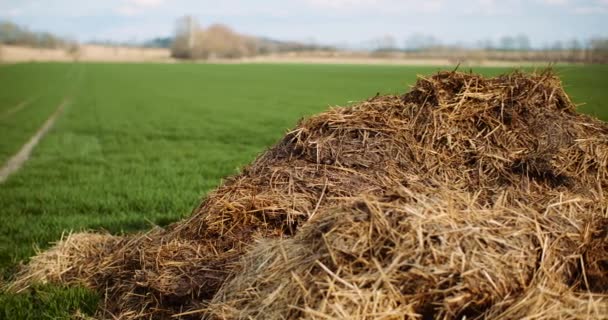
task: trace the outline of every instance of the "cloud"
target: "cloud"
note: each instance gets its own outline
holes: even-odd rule
[[[307,0],[306,2],[311,5],[317,7],[323,7],[335,9],[343,9],[357,7],[373,5],[379,5],[384,1],[378,0]]]
[[[608,0],[595,0],[594,2],[588,5],[584,5],[575,7],[573,11],[574,11],[575,14],[582,15],[591,15],[604,14],[608,14]]]
[[[7,15],[10,17],[16,17],[21,15],[22,14],[22,10],[17,8],[13,9],[8,10]]]
[[[133,16],[138,15],[144,12],[149,9],[157,8],[164,4],[167,1],[163,0],[128,0],[114,10],[118,14],[126,16]]]
[[[547,5],[560,6],[568,4],[569,0],[541,0],[541,2]]]
[[[608,13],[608,0],[600,0],[584,1],[586,3],[579,3],[583,1],[580,1],[577,5],[576,1],[570,0],[538,0],[542,3],[546,5],[566,7],[572,13],[579,15],[583,15],[604,14]]]
[[[428,0],[424,1],[412,0],[304,0],[303,2],[311,8],[336,12],[346,14],[355,12],[393,14],[408,13],[431,13],[440,11],[443,8],[444,0]]]
[[[473,9],[473,11],[477,11],[488,14],[494,14],[498,12],[499,12],[498,5],[496,0],[478,0],[477,2],[478,6],[477,9]]]
[[[468,15],[481,15],[486,16],[509,15],[521,10],[521,1],[515,0],[475,0],[465,6],[462,6],[462,8],[456,7],[452,8],[454,13],[462,12]]]
[[[421,5],[421,11],[426,12],[436,12],[440,11],[443,7],[443,2],[439,0],[426,0],[428,1],[424,1]]]
[[[606,14],[608,13],[608,7],[604,6],[598,6],[600,5],[596,6],[582,6],[574,8],[574,13],[581,15]]]
[[[115,12],[121,15],[128,16],[134,16],[140,13],[141,13],[141,9],[138,8],[133,6],[125,5],[123,6],[121,6],[115,9]]]
[[[134,6],[141,7],[157,7],[161,5],[166,1],[164,0],[132,0],[130,1]]]

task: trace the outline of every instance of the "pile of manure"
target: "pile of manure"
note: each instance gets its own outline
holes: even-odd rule
[[[157,228],[146,233],[122,237],[90,233],[72,235],[32,259],[12,285],[12,290],[25,290],[30,283],[43,282],[85,285],[103,294],[97,317],[128,319],[336,319],[522,319],[608,319],[608,124],[577,112],[556,75],[547,71],[534,74],[516,72],[492,78],[462,72],[442,72],[419,80],[409,93],[401,96],[378,96],[348,107],[338,107],[302,121],[278,143],[204,199],[189,218],[164,228]]]

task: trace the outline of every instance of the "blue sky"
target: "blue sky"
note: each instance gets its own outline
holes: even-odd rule
[[[0,19],[7,19],[37,30],[49,31],[83,41],[108,39],[117,41],[142,40],[152,37],[170,35],[174,28],[174,22],[178,17],[188,14],[195,16],[203,26],[213,23],[224,23],[243,33],[285,40],[313,40],[318,43],[359,45],[370,39],[390,35],[401,45],[411,34],[431,35],[444,42],[451,43],[471,43],[483,39],[497,39],[506,35],[527,34],[535,46],[542,46],[556,41],[575,38],[582,40],[599,36],[608,36],[608,0],[391,0],[168,0],[0,0]]]

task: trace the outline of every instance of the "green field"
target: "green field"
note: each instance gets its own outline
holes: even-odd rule
[[[437,67],[367,66],[337,65],[216,65],[194,64],[22,64],[0,67],[0,162],[4,162],[20,148],[64,99],[70,101],[52,130],[41,142],[23,168],[0,186],[0,269],[5,281],[11,276],[19,262],[33,255],[35,246],[44,248],[61,237],[63,232],[86,230],[106,230],[118,234],[147,229],[152,225],[165,225],[187,215],[205,193],[218,185],[223,177],[232,174],[277,140],[302,117],[327,109],[330,105],[345,105],[377,94],[402,93],[415,81],[417,74],[428,74],[438,71]],[[576,103],[588,103],[579,109],[608,121],[608,66],[560,66],[555,68],[562,77],[568,92]],[[54,306],[61,300],[95,301],[85,292],[43,287],[38,289],[47,300],[40,302],[41,293],[26,296],[0,295],[0,318],[48,316],[53,317],[67,316],[69,307],[56,311],[42,311],[32,307],[40,303]],[[476,72],[493,75],[510,70],[495,68],[475,68]],[[25,101],[30,102],[15,112],[6,112]]]

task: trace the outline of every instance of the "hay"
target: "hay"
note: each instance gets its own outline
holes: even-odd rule
[[[51,248],[43,252],[37,251],[37,255],[21,270],[17,280],[12,282],[8,288],[17,291],[21,291],[27,288],[29,283],[58,283],[67,282],[74,278],[76,275],[81,278],[87,278],[94,274],[97,267],[96,264],[106,256],[108,252],[114,250],[119,238],[108,234],[92,233],[72,233],[62,235],[61,239]]]
[[[392,319],[415,318],[431,319],[512,318],[554,319],[558,318],[599,319],[608,317],[608,304],[605,296],[588,291],[580,268],[584,253],[596,248],[579,247],[586,227],[602,225],[602,221],[590,221],[583,226],[573,222],[585,220],[588,211],[575,205],[563,205],[556,211],[541,216],[526,206],[506,207],[501,204],[489,207],[475,205],[470,194],[438,189],[431,195],[412,194],[403,188],[401,195],[358,199],[353,203],[321,218],[312,220],[292,239],[267,241],[259,244],[242,259],[238,271],[226,282],[205,311],[218,318],[237,319],[265,318],[360,319]],[[559,214],[566,209],[567,215]]]
[[[385,319],[420,318],[500,318],[563,319],[608,318],[608,125],[578,113],[552,72],[533,74],[514,73],[493,78],[456,72],[443,72],[420,80],[405,96],[379,96],[347,108],[335,108],[303,121],[281,141],[206,198],[188,219],[145,234],[70,245],[69,239],[34,259],[20,276],[19,288],[36,279],[67,283],[83,283],[105,295],[98,316],[130,319],[167,317],[224,319],[243,318]],[[40,263],[55,255],[69,258],[55,265]]]

